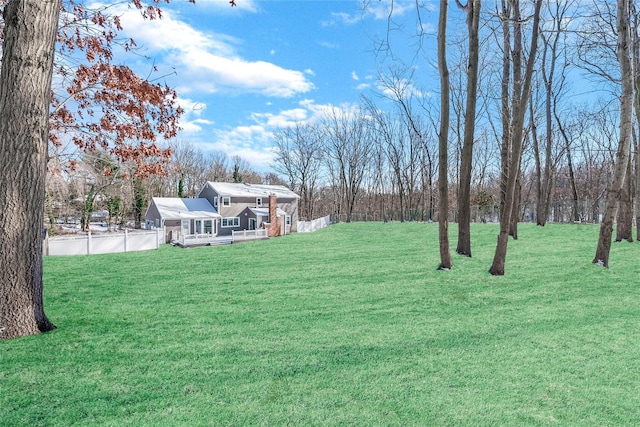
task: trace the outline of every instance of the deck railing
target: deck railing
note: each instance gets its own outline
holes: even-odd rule
[[[262,239],[268,239],[267,229],[257,229],[255,230],[250,230],[232,231],[232,237],[234,242],[237,241],[253,240]]]

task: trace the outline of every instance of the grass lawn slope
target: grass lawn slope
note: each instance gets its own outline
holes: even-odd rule
[[[45,310],[58,329],[47,334],[0,342],[0,426],[199,426],[288,425],[311,426],[352,425],[374,426],[447,425],[631,425],[640,421],[640,257],[640,243],[614,243],[608,270],[592,265],[599,227],[590,225],[520,225],[520,240],[509,242],[505,277],[488,275],[498,231],[497,225],[472,226],[473,259],[453,255],[453,271],[436,271],[439,261],[437,223],[359,223],[335,225],[317,232],[220,247],[206,247],[184,250],[164,245],[159,251],[45,259]],[[451,242],[455,250],[456,227],[451,225]]]

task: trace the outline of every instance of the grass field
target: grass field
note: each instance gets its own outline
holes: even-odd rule
[[[438,271],[437,224],[358,223],[335,225],[312,234],[299,234],[263,241],[186,250],[165,246],[158,251],[45,259],[45,309],[59,329],[47,334],[0,342],[0,426],[228,426],[261,425],[268,426],[555,425],[578,426],[633,425],[640,421],[640,243],[614,243],[608,270],[592,265],[599,228],[589,225],[521,225],[519,241],[510,241],[505,277],[488,275],[498,230],[496,225],[475,225],[472,229],[473,258],[453,257],[453,271]],[[451,226],[452,250],[455,246],[456,225]]]

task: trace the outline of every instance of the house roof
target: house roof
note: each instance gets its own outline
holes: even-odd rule
[[[295,193],[285,186],[277,185],[253,184],[216,182],[209,181],[205,185],[210,187],[221,196],[244,197],[268,197],[272,192],[279,198],[301,198]]]
[[[269,216],[269,209],[267,208],[248,208],[257,216]],[[289,215],[283,209],[279,208],[277,208],[277,216],[284,216]]]
[[[161,219],[187,219],[210,218],[219,218],[220,216],[215,208],[211,205],[207,199],[199,198],[173,198],[153,197],[152,202],[156,207],[160,215]]]

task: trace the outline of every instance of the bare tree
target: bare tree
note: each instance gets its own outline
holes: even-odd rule
[[[473,158],[473,149],[475,134],[479,57],[479,20],[481,9],[481,0],[468,0],[466,4],[462,5],[459,0],[456,0],[457,5],[466,13],[466,17],[469,41],[469,54],[467,72],[467,83],[464,134],[464,139],[461,157],[460,170],[460,179],[458,193],[458,241],[456,251],[460,255],[472,256],[470,232],[471,212],[470,202],[471,192],[471,181]]]
[[[517,183],[520,172],[520,164],[524,135],[524,119],[527,108],[527,103],[530,98],[533,74],[538,41],[540,14],[542,0],[536,0],[533,16],[533,24],[529,54],[523,76],[522,63],[523,50],[522,43],[522,27],[526,21],[521,16],[519,0],[509,0],[511,14],[503,17],[513,24],[514,38],[512,54],[513,68],[513,81],[512,110],[510,126],[510,149],[503,158],[503,162],[507,161],[505,193],[499,233],[496,249],[492,265],[489,271],[492,275],[504,275],[504,271],[509,233],[510,226],[515,212],[513,208],[516,202],[516,193]],[[506,49],[505,56],[510,51]]]
[[[622,86],[622,90],[620,98],[620,113],[619,140],[613,178],[608,190],[605,210],[601,224],[598,243],[593,263],[603,266],[608,267],[613,225],[616,214],[618,201],[624,184],[629,161],[633,121],[633,91],[634,77],[630,54],[631,43],[629,17],[630,9],[629,0],[617,0],[617,31],[618,37],[617,50]]]
[[[581,218],[579,204],[579,199],[576,180],[573,158],[573,142],[574,138],[570,136],[570,131],[560,119],[557,112],[556,105],[554,103],[554,117],[560,133],[563,139],[565,146],[565,151],[567,158],[567,167],[571,191],[572,209],[572,220],[575,222],[580,222]]]
[[[230,180],[229,161],[228,155],[221,151],[213,151],[208,153],[206,160],[206,168],[205,177],[206,181],[223,182]]]
[[[441,100],[439,138],[439,182],[438,186],[439,190],[439,235],[440,263],[438,269],[443,270],[448,270],[452,268],[452,263],[449,244],[448,227],[449,200],[448,195],[448,142],[450,113],[449,86],[449,74],[446,57],[446,33],[448,14],[448,0],[440,0],[440,8],[438,24],[438,67],[440,78]]]
[[[544,226],[549,216],[555,162],[553,156],[555,123],[553,114],[558,97],[564,86],[564,73],[567,61],[563,61],[564,47],[561,43],[565,30],[568,10],[572,2],[547,2],[549,11],[551,24],[545,31],[541,31],[542,51],[540,69],[545,92],[544,101],[545,123],[546,131],[544,147],[544,157],[540,156],[537,138],[533,139],[536,161],[537,174],[536,178],[537,202],[536,215],[537,225]],[[555,81],[557,76],[560,84]]]
[[[370,132],[371,128],[365,115],[359,108],[350,109],[338,108],[331,108],[325,115],[323,124],[324,134],[323,149],[327,166],[334,190],[335,198],[335,213],[346,213],[347,222],[350,222],[361,188],[361,184],[370,163],[373,149]]]
[[[275,149],[275,157],[273,167],[287,178],[289,187],[294,191],[299,192],[301,197],[300,204],[300,218],[310,220],[314,218],[314,211],[316,192],[321,170],[322,149],[318,126],[307,123],[297,122],[293,126],[279,129],[275,132],[274,139],[276,144]]]

